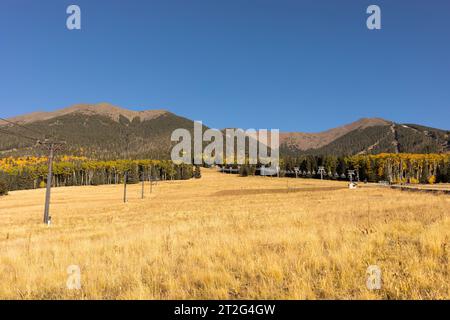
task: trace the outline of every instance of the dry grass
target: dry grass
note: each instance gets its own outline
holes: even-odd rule
[[[251,177],[245,178],[204,170],[201,180],[162,182],[143,200],[139,199],[141,188],[137,185],[129,187],[130,201],[126,204],[121,203],[122,188],[117,186],[54,188],[52,210],[54,226],[48,227],[41,225],[44,190],[14,192],[0,199],[0,299],[41,299],[242,299],[335,299],[450,299],[449,249],[450,225],[450,196],[410,193],[375,187],[365,187],[355,190],[344,189],[345,184],[338,182]],[[366,289],[366,270],[369,265],[378,265],[383,271],[383,288],[377,292]],[[66,290],[67,265],[80,265],[82,273],[82,291]]]

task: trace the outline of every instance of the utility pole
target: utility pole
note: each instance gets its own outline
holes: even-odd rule
[[[149,175],[150,189],[150,193],[152,193],[152,189],[153,183],[151,174]]]
[[[22,128],[34,133],[36,133],[44,139],[42,140],[34,138],[27,135],[15,133],[8,131],[9,130],[0,129],[0,132],[6,134],[34,141],[36,142],[36,146],[40,146],[49,151],[48,164],[48,173],[47,178],[46,193],[44,213],[44,223],[50,226],[51,222],[51,217],[49,213],[50,205],[51,190],[53,171],[53,161],[55,152],[63,148],[66,142],[60,141],[56,141],[45,138],[45,133],[38,130],[33,129],[11,121],[6,119],[0,118],[3,121],[14,126]]]
[[[148,179],[150,187],[150,193],[152,193],[152,166],[150,166],[149,169],[148,173],[147,171],[148,175]]]
[[[48,225],[52,224],[51,223],[51,217],[49,213],[50,206],[51,192],[53,173],[53,164],[54,156],[55,152],[62,149],[66,142],[59,142],[51,141],[47,139],[43,141],[38,141],[39,146],[40,145],[49,151],[48,166],[48,171],[46,189],[45,207],[44,212],[44,217],[43,222]]]
[[[130,134],[128,131],[124,132],[121,131],[121,135],[124,143],[125,145],[125,156],[128,161],[130,160],[129,151],[130,138]],[[127,188],[128,172],[128,168],[126,168],[124,174],[124,191],[123,202],[126,203],[127,201]],[[128,165],[127,163],[126,166]]]
[[[145,184],[145,174],[144,169],[141,170],[143,170],[141,175],[142,183],[141,198],[142,199],[144,199],[144,194],[145,188],[144,190]]]
[[[127,185],[128,171],[125,171],[124,176],[124,193],[123,202],[126,203],[127,201]]]
[[[50,203],[51,191],[52,180],[53,170],[54,147],[53,143],[50,146],[50,152],[48,160],[48,171],[46,189],[45,207],[44,212],[44,220],[43,222],[48,225],[51,223],[49,212]]]

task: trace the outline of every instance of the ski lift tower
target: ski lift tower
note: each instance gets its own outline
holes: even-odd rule
[[[355,174],[355,170],[348,170],[348,176],[351,184],[353,181],[353,177]]]
[[[349,189],[356,189],[357,184],[353,182],[353,175],[355,175],[355,170],[348,170],[348,174],[350,182],[349,185]]]
[[[323,166],[319,166],[317,173],[320,173],[321,179],[322,181],[323,179],[323,175],[326,171],[325,172],[325,167]]]
[[[300,171],[299,167],[294,167],[295,177],[298,178],[298,175]]]

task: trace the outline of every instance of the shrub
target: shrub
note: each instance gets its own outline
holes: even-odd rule
[[[434,184],[436,181],[436,177],[433,175],[428,178],[428,183],[430,184]]]
[[[0,196],[3,196],[8,194],[8,189],[7,185],[4,181],[0,181]]]
[[[250,175],[251,173],[250,174],[250,169],[248,165],[242,165],[240,168],[239,173],[241,177],[246,177]]]
[[[194,177],[194,178],[198,179],[201,178],[201,171],[199,166],[195,166]]]
[[[393,179],[393,183],[396,184],[403,184],[407,183],[407,179],[405,178],[395,178],[397,179]]]
[[[410,184],[418,184],[419,182],[419,180],[415,178],[411,177],[413,178],[410,178]]]

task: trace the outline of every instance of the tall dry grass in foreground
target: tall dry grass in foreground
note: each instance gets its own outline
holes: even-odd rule
[[[348,190],[345,183],[257,177],[242,178],[204,170],[201,180],[161,182],[145,200],[140,200],[140,185],[129,187],[130,201],[126,204],[121,203],[122,190],[120,186],[54,188],[52,210],[54,226],[48,227],[41,225],[44,190],[14,192],[0,199],[0,299],[41,299],[287,299],[435,299],[450,298],[449,250],[450,222],[450,197],[398,191],[366,186],[356,190]],[[378,265],[382,271],[382,290],[371,291],[366,288],[366,270],[369,265]],[[82,291],[66,290],[67,267],[74,264],[80,266],[82,274]]]

